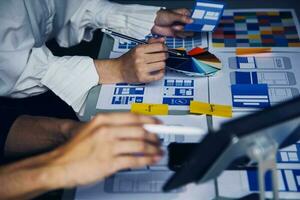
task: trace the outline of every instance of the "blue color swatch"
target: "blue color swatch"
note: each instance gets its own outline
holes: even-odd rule
[[[237,84],[231,86],[232,98],[233,106],[236,107],[263,108],[270,107],[270,102],[268,90],[268,85],[266,84]]]

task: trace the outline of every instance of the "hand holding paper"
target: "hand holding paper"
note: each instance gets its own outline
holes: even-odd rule
[[[189,17],[191,14],[189,10],[184,8],[180,8],[182,9],[177,9],[171,10],[161,9],[161,10],[157,12],[157,16],[154,23],[155,23],[153,27],[151,32],[154,34],[162,35],[163,36],[180,37],[184,38],[186,37],[190,37],[194,35],[193,32],[188,32],[184,30],[184,26],[187,24],[193,23],[193,20]]]
[[[218,25],[223,12],[225,5],[221,3],[214,3],[210,1],[197,0],[192,14],[192,18],[194,22],[191,24],[186,25],[184,30],[188,31],[201,32],[213,32],[217,25]]]

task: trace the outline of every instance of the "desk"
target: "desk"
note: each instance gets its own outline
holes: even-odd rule
[[[230,0],[226,0],[227,5],[227,9],[236,9],[245,8],[243,9],[252,8],[295,8],[299,20],[300,14],[300,5],[298,0],[288,0],[282,1],[284,0],[260,1],[256,0],[250,1]],[[84,121],[88,121],[92,115],[95,115],[100,110],[95,110],[96,105],[99,93],[101,89],[101,86],[95,86],[90,92],[87,99],[86,110],[83,116],[79,118]],[[156,5],[165,6],[169,8],[184,7],[191,7],[194,2],[189,0],[183,1],[172,1],[172,4],[170,6],[170,1],[164,0],[166,1],[151,0],[153,1],[129,1],[133,3],[141,3],[149,5]],[[105,35],[102,39],[101,47],[98,56],[101,59],[108,58],[109,54],[112,49],[113,41],[114,40],[109,37]],[[63,197],[63,200],[67,200],[74,199],[75,190],[65,190]],[[119,0],[116,2],[124,3],[128,3],[128,1]],[[211,124],[211,120],[212,119],[208,118],[208,126],[212,125]]]

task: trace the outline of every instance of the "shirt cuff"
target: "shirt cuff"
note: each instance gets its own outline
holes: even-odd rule
[[[108,3],[104,5],[103,4],[101,9],[95,9],[92,11],[94,14],[94,22],[95,26],[100,27],[110,28],[116,31],[130,36],[135,38],[144,39],[146,35],[150,34],[158,11],[160,10],[160,7],[140,5],[136,4],[130,5],[126,5],[114,3]]]
[[[50,89],[73,108],[75,112],[79,112],[88,94],[88,91],[94,86],[98,84],[99,78],[92,58],[86,57],[72,56],[74,57],[61,57],[56,61],[49,64],[49,67],[44,77],[42,78],[41,83]]]

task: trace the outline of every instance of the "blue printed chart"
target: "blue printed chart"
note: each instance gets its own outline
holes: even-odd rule
[[[300,69],[297,65],[297,53],[279,53],[265,54],[254,56],[245,56],[237,57],[233,54],[223,53],[219,53],[218,56],[222,61],[223,67],[220,73],[213,77],[209,77],[210,95],[210,99],[212,103],[232,105],[235,112],[239,112],[252,111],[269,107],[273,105],[295,97],[300,95]]]
[[[115,84],[103,85],[100,92],[97,105],[97,109],[102,110],[130,110],[131,104],[134,103],[144,103],[161,104],[165,104],[169,105],[170,110],[189,110],[190,101],[195,100],[204,101],[208,101],[207,88],[207,78],[195,78],[187,77],[179,73],[173,72],[167,72],[165,77],[161,80],[153,83],[147,84]]]
[[[190,50],[196,47],[199,47],[204,48],[208,47],[208,41],[207,34],[205,33],[198,33],[192,38],[185,38],[187,39],[177,38],[167,37],[166,40],[166,44],[170,49],[185,48],[186,50]],[[113,49],[113,51],[118,52],[126,52],[131,49],[134,48],[137,44],[137,43],[129,41],[123,40],[121,41],[117,39],[115,39]]]

